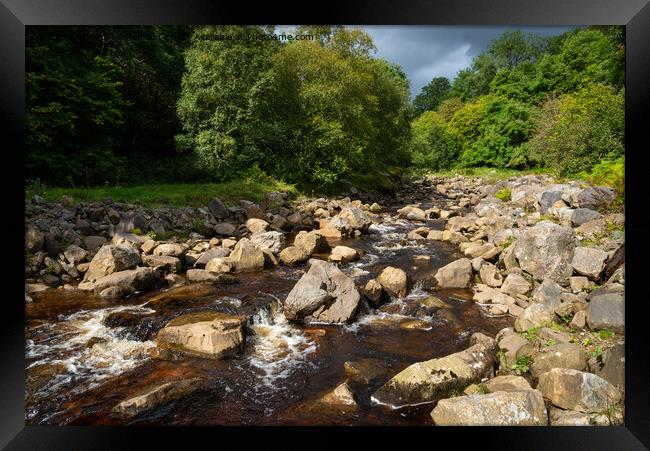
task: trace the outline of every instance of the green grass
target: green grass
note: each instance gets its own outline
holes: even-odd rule
[[[517,359],[517,362],[510,368],[518,375],[528,372],[533,362],[532,356],[527,355],[523,355]]]
[[[139,204],[150,207],[161,206],[205,206],[212,198],[218,197],[229,204],[243,199],[255,202],[261,201],[268,192],[277,191],[284,191],[298,196],[298,191],[294,185],[272,180],[236,180],[220,183],[192,184],[167,184],[124,187],[66,188],[42,188],[38,194],[48,201],[60,201],[64,196],[71,197],[73,201],[90,202],[100,201],[108,197],[117,202]],[[26,190],[26,197],[30,194]]]
[[[529,170],[521,170],[502,168],[480,167],[474,168],[457,168],[438,171],[434,171],[423,169],[412,169],[410,174],[417,175],[421,175],[425,174],[443,177],[451,177],[459,175],[470,177],[481,177],[490,183],[502,180],[506,180],[514,176],[532,175],[543,174],[553,175],[553,170],[546,168],[537,168]]]
[[[507,202],[510,201],[511,197],[511,190],[509,187],[505,187],[499,191],[495,194],[495,197],[503,201],[503,202]]]

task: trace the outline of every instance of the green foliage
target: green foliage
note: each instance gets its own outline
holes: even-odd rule
[[[539,337],[539,332],[541,329],[541,327],[532,327],[534,328],[529,328],[528,330],[521,332],[520,333],[521,336],[529,341],[534,341],[538,339]]]
[[[136,227],[132,229],[131,233],[135,234],[136,235],[142,235],[142,230],[139,228]]]
[[[543,341],[543,345],[548,347],[553,346],[557,344],[556,340],[550,338]]]
[[[429,168],[434,170],[447,169],[457,160],[460,153],[461,145],[460,137],[454,129],[449,127],[442,117],[438,113],[431,111],[427,111],[412,122],[412,134],[409,147],[412,157],[413,163],[421,167]]]
[[[590,184],[600,186],[608,186],[612,188],[616,191],[616,197],[612,207],[613,211],[618,211],[624,205],[625,193],[625,156],[623,155],[613,160],[611,159],[604,159],[593,167],[590,172],[584,171],[578,175],[581,178],[587,180]]]
[[[606,329],[604,329],[599,331],[599,336],[602,340],[606,340],[611,338],[614,336],[614,332],[611,332],[613,331]]]
[[[420,115],[426,111],[435,111],[443,100],[448,96],[451,89],[451,82],[445,77],[435,77],[426,85],[422,89],[420,93],[415,98],[413,102],[414,111],[418,115]]]
[[[523,355],[517,359],[516,363],[511,366],[511,368],[516,374],[520,375],[529,371],[530,367],[533,362],[533,357],[528,355]]]
[[[600,346],[597,346],[594,350],[589,353],[592,358],[598,357],[598,356],[602,355],[603,350],[602,349]]]
[[[505,187],[499,191],[495,194],[495,197],[503,201],[503,202],[507,202],[510,201],[511,197],[511,190],[509,187]],[[514,237],[510,237],[508,238],[512,238]]]
[[[558,315],[559,318],[562,322],[563,323],[567,325],[570,324],[573,318],[573,315],[570,313],[566,313],[564,314]]]
[[[531,155],[538,161],[557,170],[558,174],[565,175],[590,170],[603,159],[616,159],[624,154],[624,91],[616,92],[613,87],[600,84],[587,84],[574,93],[547,100],[534,114],[535,134],[529,144]]]

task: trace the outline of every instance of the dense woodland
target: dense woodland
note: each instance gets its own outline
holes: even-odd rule
[[[546,168],[561,174],[622,174],[624,159],[624,29],[620,27],[583,27],[550,39],[518,32],[505,32],[452,81],[436,77],[411,101],[410,83],[400,66],[376,57],[371,37],[358,29],[339,27],[300,27],[296,32],[315,35],[317,39],[286,42],[266,39],[230,40],[213,39],[216,34],[258,35],[274,32],[273,27],[211,26],[81,26],[77,27],[28,27],[26,41],[27,180],[67,187],[187,182],[219,182],[261,173],[291,183],[328,188],[350,175],[379,173],[407,167],[441,170],[482,166],[519,169]]]

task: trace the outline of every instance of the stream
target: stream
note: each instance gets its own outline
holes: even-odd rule
[[[415,362],[439,357],[468,348],[471,334],[478,331],[492,335],[515,322],[511,316],[491,316],[473,301],[471,290],[435,291],[433,276],[438,268],[462,256],[455,245],[446,242],[406,239],[408,231],[423,225],[442,231],[444,220],[428,220],[426,224],[397,219],[395,205],[381,212],[382,222],[370,227],[369,233],[358,238],[328,240],[333,247],[338,244],[356,248],[361,254],[360,260],[339,266],[360,288],[388,265],[404,269],[413,280],[407,298],[392,301],[376,309],[365,308],[353,323],[342,326],[305,326],[288,323],[279,309],[259,308],[250,321],[244,353],[232,359],[214,360],[189,357],[173,361],[150,358],[154,334],[174,316],[197,311],[235,311],[245,305],[261,304],[270,297],[282,301],[306,270],[305,265],[294,268],[282,266],[260,272],[239,275],[238,285],[192,285],[158,303],[146,303],[169,287],[118,301],[102,299],[91,294],[60,289],[47,290],[26,305],[26,423],[56,425],[398,425],[431,425],[431,404],[396,410],[372,404],[371,394],[395,374]],[[147,385],[191,377],[202,377],[208,382],[198,391],[125,421],[111,412],[115,405]],[[355,389],[358,407],[346,409],[322,405],[316,401],[346,380],[345,361],[365,362],[380,369],[377,379]],[[446,308],[427,307],[426,299],[433,294],[447,304]]]

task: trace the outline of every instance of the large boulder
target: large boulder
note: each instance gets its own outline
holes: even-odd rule
[[[440,400],[431,413],[434,423],[439,426],[546,426],[548,422],[548,414],[541,393],[537,390],[528,389],[508,392],[504,391],[483,395],[472,395]]]
[[[345,222],[353,230],[358,230],[364,233],[372,223],[372,222],[366,213],[362,210],[356,207],[346,207],[341,209],[340,213],[334,218],[340,220],[335,222],[334,219],[331,223],[333,226],[342,231],[344,231],[341,227]],[[349,233],[348,229],[347,233]]]
[[[448,397],[453,390],[461,391],[469,385],[492,375],[494,360],[493,352],[482,343],[478,343],[465,350],[440,358],[436,358],[411,365],[393,377],[375,392],[371,398],[373,402],[395,408],[435,401]]]
[[[155,282],[154,272],[151,268],[138,267],[134,269],[115,272],[101,278],[90,281],[84,281],[77,286],[80,290],[100,292],[109,287],[119,287],[121,293],[124,294],[147,290],[152,288]]]
[[[586,208],[594,210],[597,210],[601,207],[607,207],[613,202],[616,196],[614,191],[612,189],[605,187],[597,186],[587,188],[578,194],[577,199],[577,205],[581,208]]]
[[[68,246],[64,252],[64,255],[68,262],[74,265],[83,262],[87,258],[88,252],[82,248],[76,245],[72,244]]]
[[[542,374],[554,368],[567,368],[582,371],[587,370],[587,357],[584,348],[578,344],[570,343],[561,343],[556,345],[547,347],[541,352],[534,355],[533,362],[530,368],[531,375],[536,378]]]
[[[496,266],[490,263],[484,262],[486,263],[482,263],[479,271],[482,282],[486,284],[491,287],[500,287],[503,282],[503,278]]]
[[[218,312],[202,312],[183,315],[173,319],[163,328],[157,334],[154,341],[161,351],[176,351],[200,357],[215,359],[233,355],[242,351],[244,346],[244,325],[246,321],[245,317],[230,315]]]
[[[344,323],[353,319],[359,307],[360,296],[352,279],[347,276],[334,264],[319,260],[311,259],[309,271],[302,277],[289,293],[284,304],[284,313],[286,318],[293,321],[336,323]]]
[[[93,282],[99,279],[116,272],[127,270],[136,266],[141,263],[141,258],[139,252],[131,246],[121,244],[119,245],[104,245],[95,255],[91,261],[83,280],[85,282]]]
[[[269,226],[269,223],[263,219],[255,218],[249,218],[245,224],[246,226],[252,234],[256,234],[265,232]]]
[[[539,376],[538,390],[542,392],[544,398],[548,399],[555,405],[562,408],[588,413],[593,413],[605,411],[609,407],[618,403],[621,399],[621,394],[613,385],[597,375],[572,369],[560,368],[555,368]]]
[[[553,321],[554,314],[546,308],[543,304],[534,303],[525,308],[524,310],[517,318],[514,325],[515,331],[522,332],[534,327],[542,326]]]
[[[285,245],[286,241],[284,236],[281,232],[273,231],[257,233],[250,237],[250,241],[261,250],[265,250],[265,249],[274,254],[279,254],[282,249]]]
[[[586,247],[577,247],[572,258],[571,265],[577,273],[588,277],[593,280],[598,280],[603,272],[608,257],[608,253],[598,248]]]
[[[593,220],[598,219],[602,216],[599,212],[590,209],[584,208],[578,208],[572,211],[571,220],[573,226],[576,227],[586,223]]]
[[[441,268],[439,268],[435,275],[436,280],[439,288],[443,289],[448,288],[469,288],[472,282],[473,271],[470,259],[465,258],[461,258]]]
[[[608,381],[621,391],[625,391],[625,347],[624,343],[619,343],[610,348],[606,349],[602,354],[589,361],[589,371]]]
[[[243,272],[253,272],[263,270],[265,260],[264,253],[254,244],[248,238],[243,238],[238,241],[228,259],[234,263],[234,272],[240,273]]]
[[[310,256],[316,253],[325,253],[330,251],[330,247],[325,236],[315,231],[308,232],[302,231],[295,236],[293,245],[303,249]]]
[[[593,296],[589,302],[586,309],[586,320],[591,330],[609,329],[623,334],[625,330],[625,305],[624,292],[604,292],[604,293]]]
[[[547,277],[560,284],[565,284],[572,273],[571,261],[573,257],[575,246],[575,234],[571,228],[558,225],[550,221],[542,221],[525,230],[515,244],[514,252],[521,268],[532,275],[536,279],[540,281]]]
[[[405,297],[408,291],[408,277],[405,271],[401,269],[389,266],[384,268],[377,279],[377,281],[387,293],[393,296],[401,298]]]

